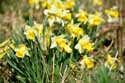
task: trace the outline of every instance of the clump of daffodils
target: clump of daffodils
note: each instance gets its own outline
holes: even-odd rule
[[[117,10],[113,8],[104,10],[106,15],[107,15],[108,19],[104,18],[103,19],[104,15],[98,11],[96,11],[90,12],[86,9],[77,8],[78,3],[75,2],[78,0],[28,0],[28,4],[32,7],[41,8],[42,6],[43,20],[41,17],[42,23],[38,23],[33,21],[26,25],[25,26],[24,31],[23,29],[21,33],[19,32],[10,39],[14,42],[10,42],[10,40],[8,40],[0,44],[0,59],[2,59],[6,54],[9,65],[12,66],[16,73],[18,78],[23,82],[31,82],[36,83],[38,82],[43,83],[43,82],[47,83],[52,82],[50,81],[57,82],[54,80],[62,76],[61,80],[64,76],[61,75],[65,75],[69,71],[68,67],[72,69],[70,70],[75,70],[75,72],[80,71],[78,67],[79,67],[79,63],[82,69],[85,68],[89,71],[92,69],[96,69],[97,68],[95,62],[97,62],[100,60],[94,61],[97,59],[101,59],[101,58],[97,56],[104,55],[103,48],[104,50],[103,41],[102,43],[103,37],[102,39],[98,37],[97,39],[96,35],[100,32],[100,30],[107,21],[110,22],[115,22],[118,18],[119,14]],[[112,69],[116,69],[118,66],[117,62],[121,64],[120,60],[116,59],[116,57],[113,57],[109,54],[103,57],[103,60],[106,56],[105,66],[112,70]],[[102,6],[103,0],[92,0],[94,7]],[[58,73],[57,77],[54,75]],[[94,56],[89,56],[89,55],[93,55]],[[82,59],[81,57],[80,55],[82,55]],[[64,71],[64,73],[61,72]],[[49,79],[52,78],[52,80]]]
[[[94,30],[100,29],[96,27],[104,25],[102,24],[105,23],[102,13],[98,12],[99,11],[93,12],[91,12],[91,13],[84,9],[79,8],[77,12],[75,10],[76,5],[76,0],[28,0],[29,5],[32,6],[38,6],[43,8],[43,12],[45,20],[43,20],[43,23],[39,23],[35,22],[31,25],[26,25],[23,33],[25,37],[25,38],[28,42],[32,42],[36,44],[36,40],[38,42],[39,40],[39,46],[47,52],[51,52],[48,50],[53,50],[53,48],[56,48],[56,51],[60,51],[61,53],[66,52],[65,54],[69,53],[72,55],[74,54],[74,50],[76,52],[78,52],[78,54],[82,54],[87,55],[93,53],[95,48],[96,43],[95,40],[97,38],[94,38],[90,37],[97,34],[97,31],[94,32]],[[25,55],[28,55],[29,48],[30,47],[26,45],[28,44],[23,42],[22,44],[17,43],[19,44],[14,49],[18,58],[24,58]],[[86,68],[90,69],[94,67],[94,60],[90,57],[84,56],[80,63],[82,65],[86,66]],[[112,8],[113,9],[107,9],[106,8],[105,13],[108,17],[108,20],[111,21],[115,18],[115,19],[118,18],[119,14],[117,10]],[[112,66],[113,69],[116,68],[116,64],[114,62],[114,58],[113,58],[109,55],[107,55],[106,67],[107,66]],[[103,0],[93,0],[93,4],[101,7]],[[2,58],[5,54],[7,52],[3,52],[6,51],[2,49],[2,51],[0,48],[0,58]],[[95,27],[96,28],[89,28],[91,27]]]

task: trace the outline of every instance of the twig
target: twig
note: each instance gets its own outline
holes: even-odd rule
[[[122,36],[122,26],[121,28],[122,24],[122,13],[119,11],[122,11],[122,0],[116,0],[116,5],[118,6],[119,16],[119,28],[121,29],[117,30],[117,40],[118,46],[117,47],[119,51],[119,55],[122,56],[123,51],[123,47]]]
[[[54,75],[55,65],[54,67],[55,63],[55,55],[54,53],[53,60],[53,66],[52,77],[52,83],[54,83]]]
[[[108,52],[111,48],[114,42],[113,39],[110,44],[105,51]]]
[[[66,83],[64,82],[67,76],[66,72],[67,70],[67,64],[66,67],[64,71],[64,72],[61,83]]]

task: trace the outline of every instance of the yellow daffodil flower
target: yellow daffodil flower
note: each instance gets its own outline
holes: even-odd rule
[[[64,14],[63,18],[67,20],[71,20],[72,18],[72,16],[70,12],[65,14]]]
[[[95,5],[99,6],[102,6],[103,4],[103,0],[93,0],[93,5],[97,6]]]
[[[66,0],[64,3],[64,5],[66,9],[70,9],[74,7],[75,5],[75,0]]]
[[[27,39],[34,41],[35,39],[35,32],[34,28],[27,25],[26,28],[26,32],[23,34],[25,34]]]
[[[88,69],[92,69],[94,66],[94,59],[91,58],[93,57],[90,57],[84,56],[82,60],[80,61],[81,67],[82,68],[86,67]]]
[[[43,0],[41,6],[43,8],[51,9],[49,8],[51,8],[53,4],[52,0]]]
[[[58,17],[62,17],[63,10],[58,8],[54,5],[49,9],[44,10],[44,14],[46,15],[50,15],[48,14],[53,15],[54,15]]]
[[[119,12],[117,10],[113,10],[109,9],[111,10],[106,9],[105,12],[106,14],[112,17],[117,18],[119,16]]]
[[[83,48],[84,49],[85,49],[90,52],[93,51],[93,44],[89,42],[84,42],[82,43],[81,41],[80,43]]]
[[[39,0],[28,0],[29,5],[32,6],[33,4],[37,4],[41,1]]]
[[[59,19],[71,20],[72,19],[72,15],[69,10],[66,10],[64,5],[62,1],[58,0],[56,0],[54,1],[50,3],[48,3],[52,5],[48,8],[44,10],[44,14],[48,16],[48,20],[50,25],[52,25],[53,22],[58,20]]]
[[[108,9],[110,10],[106,9],[105,12],[108,16],[108,22],[112,23],[113,22],[118,21],[118,18],[119,14],[118,10],[114,9]]]
[[[73,36],[71,37],[76,37],[81,38],[79,37],[83,36],[84,31],[83,30],[83,29],[78,26],[80,25],[72,24],[68,24],[66,28],[66,30]]]
[[[58,15],[60,16],[60,12],[61,14],[63,9],[64,9],[62,1],[58,0],[45,0],[44,2],[43,0],[43,5],[47,5],[47,10],[46,8],[44,12],[46,12],[45,15],[46,15],[47,13],[52,14],[59,16]]]
[[[46,8],[48,4],[48,1],[46,0],[44,0],[41,5],[43,7],[41,8]]]
[[[88,22],[90,25],[91,26],[98,26],[99,25],[104,21],[103,18],[102,18],[100,13],[95,13],[97,14],[90,14],[88,17]]]
[[[58,0],[44,0],[42,3],[42,8],[46,8],[49,9],[53,7],[51,6],[55,6],[56,8],[63,9],[70,9],[74,7],[75,5],[75,0],[68,0],[64,1]]]
[[[15,49],[16,53],[16,55],[18,58],[22,58],[27,54],[28,56],[28,47],[27,49],[26,45],[22,44],[21,43],[17,49]]]
[[[40,37],[41,33],[42,34],[43,29],[43,25],[41,24],[39,24],[35,22],[33,27],[36,28],[36,31]]]
[[[87,12],[82,10],[80,10],[80,11],[77,15],[79,23],[80,22],[86,23],[88,19],[87,16]]]
[[[60,9],[64,9],[64,5],[60,0],[56,2],[52,5],[54,5],[58,8]]]
[[[49,15],[48,18],[49,25],[52,26],[56,20],[56,17],[52,15]]]
[[[62,37],[64,36],[57,36],[53,38],[52,39],[52,43],[50,48],[59,47],[60,51],[64,51],[63,50],[67,52],[67,53],[71,53],[72,51],[72,50],[69,46],[68,44],[67,46],[67,40]]]
[[[49,46],[50,46],[51,43],[51,39],[50,38],[53,33],[52,33],[53,31],[53,27],[48,27],[47,31],[46,29],[45,37],[46,45]]]
[[[65,44],[64,46],[64,50],[68,53],[72,53],[72,49],[69,47],[70,46]]]
[[[53,7],[51,6],[55,6],[55,7],[60,9],[64,9],[64,5],[62,1],[60,0],[44,0],[41,5],[43,9],[44,8],[45,8],[49,9]]]
[[[51,25],[55,20],[60,19],[71,20],[72,18],[72,17],[71,13],[67,10],[62,9],[58,8],[54,5],[49,9],[44,10],[44,14],[48,16],[48,20]]]
[[[47,6],[47,1],[43,1],[41,5],[42,8],[46,8]]]
[[[105,64],[105,66],[109,67],[107,68],[116,69],[117,67],[116,60],[113,56],[112,58],[110,54],[107,55],[107,60]]]
[[[81,53],[85,50],[89,52],[92,52],[94,50],[93,45],[93,43],[90,43],[90,39],[89,39],[88,35],[84,35],[82,39],[80,39],[78,43],[75,47],[75,49],[76,49]]]
[[[61,23],[62,21],[63,20],[59,17],[52,15],[48,15],[48,22],[50,27],[52,27],[55,21],[56,22]],[[62,17],[62,16],[61,15],[61,17]]]

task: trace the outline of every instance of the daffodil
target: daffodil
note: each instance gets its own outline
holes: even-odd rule
[[[64,48],[64,50],[68,53],[72,53],[72,49],[69,47],[70,46],[65,44],[63,48]]]
[[[118,18],[119,14],[118,10],[114,9],[108,9],[110,10],[106,9],[105,12],[108,16],[108,22],[111,22],[118,21]]]
[[[21,44],[18,46],[19,47],[15,49],[16,53],[16,55],[18,58],[22,58],[27,54],[28,56],[28,48],[25,46],[27,45]]]
[[[28,0],[29,5],[31,6],[35,6],[36,10],[37,9],[39,8],[39,4],[40,0]]]
[[[68,43],[66,39],[62,38],[65,36],[60,35],[62,36],[57,36],[53,38],[52,37],[52,42],[50,48],[59,47],[59,50],[62,51],[64,50],[65,52],[70,53],[72,52],[72,50],[67,43]]]
[[[35,29],[34,28],[27,25],[26,28],[26,32],[23,33],[25,34],[27,39],[34,41],[35,39]]]
[[[81,22],[86,23],[88,19],[87,14],[87,12],[82,10],[80,10],[80,12],[75,16],[78,17],[78,21]]]
[[[44,0],[42,3],[42,7],[45,8],[49,9],[53,6],[54,6],[60,9],[64,9],[65,8],[63,2],[60,0]]]
[[[68,12],[64,14],[63,17],[63,18],[67,20],[71,20],[72,18],[72,16],[70,12]]]
[[[41,24],[39,24],[35,22],[33,26],[35,29],[36,27],[36,34],[37,32],[39,37],[42,33],[43,29],[43,25]]]
[[[45,15],[49,15],[50,13],[50,15],[54,15],[58,17],[62,17],[62,15],[63,9],[58,8],[54,5],[52,5],[52,7],[48,9],[45,9],[44,12]]]
[[[50,26],[52,26],[56,20],[56,17],[52,15],[49,15],[48,18],[48,22]]]
[[[111,10],[106,9],[105,12],[106,14],[112,17],[117,18],[119,16],[119,12],[116,10],[115,10],[111,9],[113,10],[109,9]]]
[[[48,27],[48,29],[46,31],[45,35],[46,45],[49,46],[50,46],[51,41],[50,37],[54,34],[52,33],[53,31],[53,27]]]
[[[93,47],[93,43],[90,42],[90,37],[89,39],[88,35],[84,35],[83,38],[81,38],[75,47],[75,49],[76,49],[81,53],[85,52],[83,51],[85,50],[89,52],[91,52],[95,49]]]
[[[93,5],[102,6],[103,4],[103,0],[93,0]]]
[[[75,5],[75,0],[68,0],[64,1],[58,0],[44,0],[42,3],[42,7],[45,8],[50,9],[53,5],[57,8],[62,9],[70,9],[74,7]]]
[[[29,5],[38,4],[40,1],[41,0],[28,0]]]
[[[61,13],[64,13],[62,12],[66,10],[67,11],[65,8],[64,3],[60,0],[56,0],[52,1],[45,1],[44,5],[45,4],[47,4],[48,2],[49,8],[45,9],[47,10],[44,10],[51,14],[54,14],[60,17],[61,15]]]
[[[64,20],[71,20],[72,19],[72,15],[70,11],[65,8],[64,4],[65,0],[64,2],[60,0],[55,0],[49,3],[48,1],[48,4],[50,4],[52,5],[48,8],[44,10],[44,13],[47,17],[48,15],[48,20],[50,25],[52,25],[56,20],[56,22],[60,22],[61,19],[61,21]]]
[[[49,13],[54,13],[55,14],[57,12],[54,12],[58,10],[58,13],[61,9],[61,11],[65,9],[64,8],[62,2],[58,0],[54,0],[56,1],[46,1],[48,2],[44,1],[47,3],[48,3],[49,7],[50,8],[45,9],[49,11]]]
[[[104,19],[102,18],[101,13],[98,13],[94,14],[89,14],[88,17],[88,22],[90,26],[97,26],[101,24],[102,22],[103,24]]]
[[[44,8],[50,9],[52,6],[54,2],[55,4],[55,0],[43,0],[41,5],[43,9]]]
[[[81,61],[80,60],[81,68],[85,68],[86,67],[88,69],[92,69],[94,66],[94,59],[92,57],[88,57],[85,55]]]
[[[74,7],[75,5],[75,0],[66,0],[64,3],[64,5],[66,9],[70,9]]]
[[[57,0],[53,5],[54,5],[58,8],[60,9],[64,9],[64,5],[62,1],[61,0]]]
[[[44,14],[48,16],[48,20],[51,25],[52,25],[52,24],[55,20],[56,22],[58,18],[59,19],[71,20],[72,18],[72,16],[69,10],[62,9],[58,8],[54,5],[49,9],[44,10]]]
[[[113,56],[112,58],[110,54],[107,54],[107,62],[106,60],[105,66],[112,69],[116,69],[117,67],[116,60]]]
[[[79,37],[83,36],[84,31],[82,30],[84,29],[80,28],[78,24],[68,24],[66,28],[66,30],[73,36],[71,37],[76,37],[81,38]]]
[[[44,0],[41,5],[43,7],[41,8],[46,8],[48,4],[48,1],[46,0]]]

